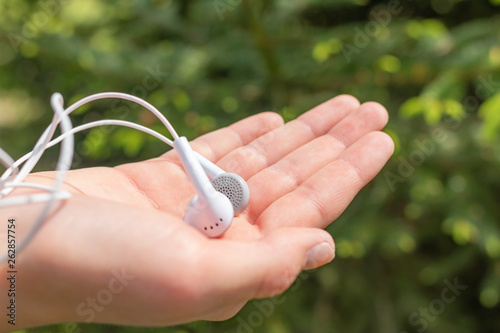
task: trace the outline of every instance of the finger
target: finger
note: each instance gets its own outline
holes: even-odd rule
[[[392,139],[383,132],[371,132],[355,143],[340,155],[339,159],[322,168],[293,191],[282,197],[271,205],[258,218],[256,222],[263,229],[272,229],[285,226],[304,226],[324,228],[341,214],[359,191],[379,172],[393,153],[394,145]]]
[[[348,147],[364,135],[369,132],[382,130],[386,125],[389,119],[388,112],[381,104],[374,102],[368,102],[363,104],[356,110],[331,130],[329,134],[346,147]]]
[[[329,234],[323,230],[311,228],[282,228],[257,241],[245,243],[229,241],[223,241],[211,242],[210,246],[205,253],[207,267],[200,267],[206,282],[206,293],[213,294],[213,299],[219,300],[212,308],[226,308],[231,309],[231,305],[243,303],[254,298],[272,297],[285,291],[293,282],[302,270],[315,268],[330,262],[334,257],[335,248],[333,240]],[[223,319],[231,314],[217,312],[220,318],[209,318],[212,319]]]
[[[317,136],[325,133],[330,130],[333,125],[343,118],[342,115],[346,115],[360,105],[359,101],[355,97],[348,95],[339,95],[315,107],[309,111],[299,116],[297,119],[309,125]],[[332,113],[337,113],[332,116]]]
[[[295,189],[316,172],[328,164],[336,160],[347,147],[367,133],[382,129],[388,121],[387,111],[379,103],[366,103],[350,114],[326,134],[310,142],[291,153],[273,165],[258,173],[247,182],[252,189],[251,203],[246,214],[252,222],[273,202]]]
[[[359,106],[359,102],[354,97],[343,95],[334,98],[320,105],[287,124],[272,131],[260,137],[249,144],[241,147],[223,157],[218,163],[225,171],[237,173],[247,180],[253,175],[279,160],[291,152],[317,137],[323,135],[348,114]]]
[[[257,138],[273,130],[282,126],[284,122],[282,117],[278,114],[273,112],[264,112],[244,119],[229,126],[204,135],[195,139],[190,142],[192,148],[210,160],[215,162],[228,153],[237,148],[245,145]],[[169,157],[172,155],[168,153],[165,155]]]

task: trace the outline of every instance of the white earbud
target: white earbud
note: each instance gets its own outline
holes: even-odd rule
[[[217,237],[223,234],[231,225],[234,214],[234,210],[230,200],[223,194],[215,190],[203,168],[192,150],[190,145],[185,137],[179,137],[172,143],[178,154],[182,164],[187,174],[197,193],[197,195],[190,202],[187,208],[184,220],[189,224],[197,229],[209,237]]]
[[[250,192],[247,184],[242,177],[234,173],[228,173],[223,170],[207,159],[203,156],[195,152],[195,155],[210,179],[213,186],[217,191],[222,193],[231,201],[234,211],[234,216],[239,215],[246,207],[249,201]]]

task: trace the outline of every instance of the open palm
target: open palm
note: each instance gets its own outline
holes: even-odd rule
[[[152,160],[109,168],[93,168],[71,171],[66,178],[65,188],[75,193],[44,226],[24,253],[26,276],[22,281],[33,296],[27,303],[37,306],[45,305],[46,312],[26,322],[25,326],[66,321],[88,321],[140,325],[168,325],[200,319],[219,320],[233,316],[249,299],[273,296],[286,290],[301,271],[323,265],[333,258],[333,239],[323,229],[340,215],[362,187],[378,173],[393,152],[393,142],[381,131],[388,119],[386,109],[375,103],[360,104],[351,96],[339,96],[319,106],[286,124],[275,113],[262,113],[201,137],[191,142],[193,148],[226,171],[236,173],[246,179],[250,189],[250,201],[246,210],[236,218],[227,233],[219,239],[208,239],[182,221],[186,206],[195,193],[174,151]],[[119,292],[112,293],[112,301],[107,303],[98,298],[100,290],[105,290],[118,271],[128,277]],[[30,175],[30,182],[50,183],[51,172]],[[51,288],[59,301],[55,304],[40,289]]]

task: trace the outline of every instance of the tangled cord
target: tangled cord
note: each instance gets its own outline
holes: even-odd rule
[[[173,145],[173,141],[155,131],[140,125],[127,121],[110,119],[95,121],[73,128],[69,114],[82,106],[95,100],[115,98],[131,101],[142,106],[151,112],[160,120],[170,133],[174,141],[180,137],[165,116],[149,103],[135,96],[127,94],[114,92],[108,92],[91,95],[80,100],[65,109],[63,97],[60,93],[54,93],[51,97],[51,105],[54,115],[50,124],[39,138],[32,151],[15,161],[6,151],[0,148],[0,162],[7,168],[0,178],[0,208],[33,203],[46,203],[42,211],[37,218],[33,226],[22,242],[16,248],[20,252],[32,239],[40,228],[43,222],[47,217],[54,203],[58,201],[70,198],[71,194],[61,188],[67,172],[71,167],[74,151],[74,134],[81,131],[103,125],[117,125],[136,129],[151,135],[171,146]],[[24,182],[25,179],[34,168],[46,150],[61,142],[61,148],[56,167],[56,176],[52,186],[47,186]],[[19,196],[8,196],[15,188],[31,188],[45,192]],[[58,125],[62,133],[59,137],[52,139]],[[8,254],[0,258],[1,263],[8,259]],[[207,160],[197,154],[203,164]]]

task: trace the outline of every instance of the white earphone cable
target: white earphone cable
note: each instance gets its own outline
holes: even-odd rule
[[[179,138],[178,134],[168,120],[153,106],[147,102],[137,97],[122,93],[109,92],[95,94],[84,98],[71,105],[67,109],[63,109],[63,96],[57,92],[51,96],[51,105],[54,111],[54,115],[50,124],[39,138],[32,151],[16,161],[0,147],[0,162],[7,168],[0,178],[0,208],[38,202],[46,202],[44,208],[35,221],[33,226],[17,248],[18,252],[25,247],[36,234],[52,208],[52,204],[56,201],[69,198],[71,196],[69,192],[60,189],[64,181],[66,172],[70,169],[74,152],[74,133],[98,126],[109,125],[118,125],[133,128],[154,136],[172,147],[174,142],[158,132],[137,124],[121,120],[102,120],[89,123],[73,128],[69,116],[71,112],[88,103],[96,100],[114,98],[131,101],[142,106],[154,114],[163,124],[175,140]],[[56,169],[56,176],[51,187],[23,182],[26,177],[34,168],[45,151],[45,150],[61,142],[61,148]],[[48,192],[4,198],[16,188],[32,188]],[[61,129],[61,136],[51,140],[58,124]],[[0,262],[7,260],[8,254],[0,258]],[[24,163],[23,167],[19,171],[19,167]]]
[[[73,157],[74,145],[74,139],[73,135],[67,135],[61,143],[61,149],[56,168],[56,175],[51,189],[49,189],[48,194],[39,194],[8,198],[12,200],[9,205],[23,204],[35,202],[45,202],[44,208],[35,221],[28,233],[16,248],[19,253],[34,237],[50,212],[52,205],[55,201],[67,196],[67,192],[59,190],[64,180],[66,172],[70,168]],[[53,124],[57,122],[60,123],[61,131],[63,135],[72,130],[72,125],[68,115],[64,113],[63,104],[63,97],[57,93],[52,95],[51,100],[51,105],[54,111]],[[34,149],[34,159],[39,159],[45,149],[48,142],[46,137],[42,135]],[[17,176],[8,188],[12,189],[18,187],[35,187],[28,184],[23,184],[16,180]],[[0,258],[0,263],[10,258],[9,255],[7,254]],[[36,186],[38,189],[47,190],[42,187]],[[32,169],[35,165],[27,167]]]
[[[0,182],[4,182],[10,176],[14,169],[18,167],[25,161],[27,162],[16,177],[15,182],[21,181],[31,172],[50,142],[56,127],[59,121],[57,115],[55,115],[51,123],[41,136],[31,153],[29,153],[26,161],[26,155],[11,165],[3,174],[0,178]],[[88,96],[76,102],[67,108],[63,114],[68,115],[80,107],[95,100],[116,98],[130,101],[142,106],[155,115],[160,120],[170,133],[175,141],[179,137],[176,131],[164,115],[149,103],[135,96],[123,93],[110,92],[100,93]],[[117,119],[115,122],[119,125],[130,127],[138,129],[152,135],[172,146],[172,141],[167,138],[168,142],[163,140],[165,137],[161,135],[161,138],[156,135],[159,133],[152,134],[151,130],[139,125],[132,127],[128,121],[126,125],[117,123],[125,122]],[[113,125],[111,123],[102,125]],[[85,129],[92,128],[87,126]]]
[[[0,149],[0,161],[4,166],[4,167],[8,169],[12,167],[15,163],[14,159],[4,150],[1,147]],[[12,172],[13,177],[14,176],[18,174],[19,170],[17,167],[15,167]],[[2,185],[1,181],[0,183],[0,187]]]
[[[54,146],[59,143],[63,140],[68,136],[82,131],[100,126],[114,125],[132,128],[153,136],[164,142],[172,147],[173,144],[172,141],[156,131],[155,131],[144,126],[133,123],[128,121],[107,119],[92,122],[75,127],[71,130],[61,135],[49,142],[46,146],[47,149]],[[33,151],[26,154],[10,165],[11,168],[16,168],[30,158],[34,153]]]

